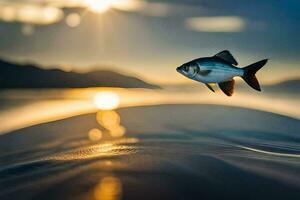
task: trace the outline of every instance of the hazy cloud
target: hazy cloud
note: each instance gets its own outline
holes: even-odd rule
[[[63,14],[62,10],[54,7],[47,6],[43,6],[32,4],[25,4],[17,3],[19,4],[11,3],[1,3],[0,6],[0,20],[7,22],[18,22],[32,24],[45,25],[55,23],[59,21],[63,18],[64,14]]]
[[[201,32],[239,32],[243,31],[246,27],[246,22],[243,18],[236,16],[211,16],[209,17],[196,17],[188,18],[185,22],[186,27],[190,30]]]

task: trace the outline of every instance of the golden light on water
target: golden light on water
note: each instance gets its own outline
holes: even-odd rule
[[[43,123],[59,120],[78,115],[96,112],[103,112],[103,110],[97,110],[94,99],[99,90],[98,88],[90,88],[88,89],[74,89],[63,91],[58,90],[48,91],[42,94],[38,91],[33,90],[25,91],[2,91],[1,96],[12,101],[19,98],[26,99],[30,99],[40,98],[41,94],[45,100],[41,101],[33,101],[31,104],[17,105],[9,109],[2,109],[0,113],[1,124],[0,129],[0,135],[9,133],[16,130],[27,127]],[[162,104],[214,104],[219,105],[234,106],[276,113],[300,119],[300,109],[296,109],[299,104],[299,99],[281,97],[275,98],[272,96],[256,94],[256,95],[237,92],[232,98],[222,98],[218,95],[208,95],[210,91],[205,92],[189,93],[190,98],[186,98],[187,93],[172,91],[164,91],[133,89],[114,89],[112,88],[108,91],[115,93],[119,96],[122,107],[157,105]],[[58,95],[61,95],[59,100],[47,100],[58,98]],[[101,129],[105,135],[107,132]],[[107,91],[107,88],[102,90]],[[89,130],[86,133],[86,139],[87,135]]]
[[[126,131],[126,129],[120,124],[121,122],[120,116],[117,112],[112,110],[107,110],[109,111],[99,111],[97,114],[96,119],[97,117],[97,122],[104,128],[105,128],[112,137],[122,137],[125,135]]]
[[[110,135],[113,137],[123,137],[125,135],[126,131],[126,129],[122,126],[119,126],[115,127],[116,128],[110,130]]]
[[[101,110],[111,110],[115,109],[119,106],[120,102],[120,98],[119,97],[116,93],[108,91],[104,91],[106,92],[100,92],[96,94],[93,100],[96,107]]]
[[[97,120],[99,123],[99,124],[108,129],[110,129],[114,127],[119,125],[120,123],[120,117],[118,113],[114,111],[107,111],[103,112],[98,112],[97,115]]]
[[[135,146],[130,144],[134,144],[139,142],[140,141],[136,138],[121,138],[113,140],[112,140],[93,145],[88,145],[90,146],[76,148],[69,151],[64,152],[53,155],[46,158],[44,159],[49,160],[59,160],[61,161],[78,160],[97,158],[110,158],[114,156],[116,156],[127,155],[135,153],[137,150]]]
[[[122,191],[122,184],[120,180],[116,177],[111,176],[107,176],[107,177],[102,178],[100,182],[95,188],[94,192],[94,196],[96,200],[117,200],[121,199]]]
[[[126,130],[121,124],[121,120],[120,116],[114,109],[118,108],[118,107],[120,103],[120,99],[117,93],[109,91],[104,91],[102,92],[98,92],[95,96],[93,100],[95,105],[100,111],[97,112],[96,117],[98,123],[105,129],[106,129],[107,133],[109,133],[111,137],[122,137],[126,134]],[[95,140],[90,139],[94,142]],[[96,134],[96,131],[92,131],[95,132]]]
[[[101,140],[102,136],[102,131],[96,128],[92,129],[91,129],[88,134],[88,136],[91,141],[97,141]]]

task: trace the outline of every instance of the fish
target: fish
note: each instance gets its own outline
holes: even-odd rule
[[[176,71],[188,78],[205,84],[212,92],[215,92],[213,85],[217,84],[222,91],[228,96],[232,96],[234,92],[235,81],[234,78],[236,77],[240,77],[251,87],[255,90],[261,91],[260,85],[256,76],[256,72],[260,70],[268,61],[268,59],[265,59],[252,64],[242,68],[237,67],[238,63],[231,53],[227,50],[224,50],[211,57],[206,57],[195,59],[180,66],[176,68]]]

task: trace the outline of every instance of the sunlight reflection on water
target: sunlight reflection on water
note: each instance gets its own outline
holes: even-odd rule
[[[99,125],[101,125],[103,129],[106,129],[103,131],[97,128],[94,128],[89,131],[88,135],[91,141],[97,141],[101,139],[103,134],[103,133],[107,133],[111,136],[117,138],[117,137],[121,137],[125,135],[126,130],[121,124],[120,125],[121,121],[120,115],[113,109],[119,108],[118,107],[120,103],[120,98],[118,94],[114,92],[110,91],[105,91],[97,93],[93,99],[95,105],[98,110],[99,108],[99,110],[96,114],[96,119]]]
[[[122,191],[122,184],[119,178],[112,176],[108,176],[103,178],[102,178],[99,183],[95,188],[94,191],[94,196],[96,200],[117,200],[121,199]]]
[[[106,129],[112,137],[121,137],[124,135],[125,135],[126,130],[120,123],[121,121],[120,116],[116,111],[110,110],[112,111],[99,111],[97,114],[97,119],[98,123]]]
[[[164,90],[136,89],[104,88],[88,88],[86,89],[44,90],[8,90],[0,92],[0,100],[5,103],[0,112],[0,118],[2,126],[0,128],[0,134],[7,133],[22,128],[42,123],[63,119],[74,116],[101,111],[103,113],[108,110],[125,107],[166,104],[210,104],[236,106],[260,110],[277,113],[297,118],[300,118],[300,109],[294,109],[298,107],[298,101],[294,98],[282,98],[258,94],[236,93],[233,97],[229,98],[222,96],[222,94],[209,94],[205,92],[183,92]],[[113,131],[109,128],[111,135],[120,136],[124,134],[125,129],[120,125]],[[112,113],[107,113],[114,118]]]
[[[44,160],[70,161],[75,160],[92,159],[90,158],[110,157],[123,155],[127,155],[135,153],[138,150],[132,145],[140,141],[136,138],[121,138],[123,139],[114,140],[85,147],[76,149],[68,152],[64,152],[47,158]]]
[[[237,145],[237,147],[239,147],[246,150],[254,152],[268,155],[279,156],[285,157],[300,158],[300,155],[298,154],[294,154],[280,153],[269,151],[262,150],[255,148],[246,147],[246,146]]]
[[[88,136],[91,141],[99,141],[102,137],[103,134],[102,131],[96,128],[91,129],[88,133]]]

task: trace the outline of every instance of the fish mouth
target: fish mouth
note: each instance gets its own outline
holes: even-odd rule
[[[180,73],[182,73],[182,66],[180,66],[176,68],[176,71]]]
[[[176,68],[176,71],[180,74],[186,76],[187,76],[184,70],[183,71],[183,66],[180,66]]]

